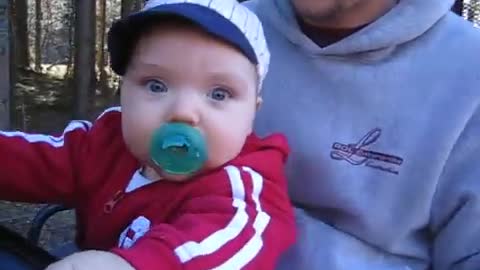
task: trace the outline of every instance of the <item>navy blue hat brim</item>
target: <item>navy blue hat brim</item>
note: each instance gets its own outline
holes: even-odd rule
[[[215,11],[209,8],[193,3],[175,3],[173,4],[166,4],[157,6],[150,9],[138,12],[115,22],[110,29],[108,36],[108,48],[110,55],[110,62],[112,70],[119,75],[124,75],[133,50],[139,37],[138,34],[141,28],[146,26],[152,19],[164,17],[166,15],[173,15],[182,17],[194,23],[212,35],[225,41],[238,49],[254,64],[258,64],[258,60],[252,46],[240,29],[232,22]]]

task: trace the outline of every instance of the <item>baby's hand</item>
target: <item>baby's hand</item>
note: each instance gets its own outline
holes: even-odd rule
[[[87,251],[76,253],[65,258],[49,266],[46,270],[135,270],[129,263],[119,256],[109,252],[90,250],[92,251]]]

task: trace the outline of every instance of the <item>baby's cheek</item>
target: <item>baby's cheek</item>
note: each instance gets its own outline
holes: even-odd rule
[[[133,156],[135,156],[138,160],[143,162],[149,160],[149,147],[150,141],[149,137],[148,132],[141,132],[137,129],[131,129],[127,127],[124,128],[123,134],[123,138],[126,145],[129,150]]]
[[[230,133],[226,132],[221,135],[219,134],[216,135],[213,141],[209,139],[209,161],[210,167],[217,167],[235,158],[239,154],[242,149],[245,142],[246,135],[240,132]]]

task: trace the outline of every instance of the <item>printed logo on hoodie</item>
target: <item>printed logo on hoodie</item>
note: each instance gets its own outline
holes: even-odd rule
[[[368,148],[376,142],[381,136],[382,132],[380,128],[374,128],[364,136],[356,143],[345,144],[337,142],[333,143],[332,148],[330,153],[330,157],[335,160],[345,161],[352,165],[359,166],[366,166],[375,169],[398,175],[399,173],[399,169],[403,162],[403,158],[393,155],[370,150]]]

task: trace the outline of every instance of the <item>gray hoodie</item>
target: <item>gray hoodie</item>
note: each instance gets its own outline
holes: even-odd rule
[[[449,12],[454,0],[403,0],[387,14],[358,32],[328,47],[320,48],[300,31],[288,0],[252,0],[245,5],[253,9],[263,21],[272,56],[272,63],[264,87],[264,104],[257,117],[256,130],[261,135],[278,131],[285,133],[289,139],[292,150],[288,165],[289,191],[296,208],[298,231],[297,244],[283,257],[278,270],[361,270],[480,269],[480,29],[473,28],[470,23]]]

